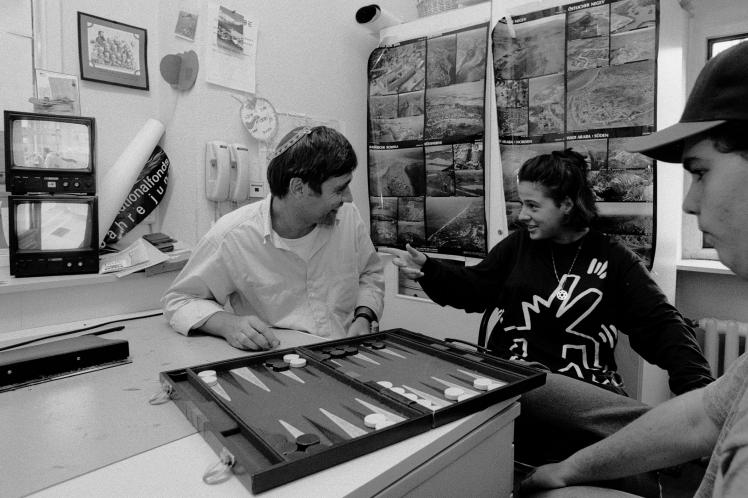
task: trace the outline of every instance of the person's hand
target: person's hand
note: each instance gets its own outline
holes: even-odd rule
[[[406,251],[394,248],[383,247],[378,249],[381,252],[394,255],[393,264],[399,267],[404,274],[409,278],[414,279],[420,278],[424,275],[421,269],[427,260],[427,256],[421,252],[413,248],[410,244],[406,244]]]
[[[238,349],[255,351],[272,349],[278,346],[280,342],[273,333],[271,327],[255,316],[238,316],[223,312],[214,314],[205,325],[209,332],[224,337],[229,344]]]
[[[351,337],[368,334],[372,331],[372,325],[374,324],[364,317],[357,317],[352,323],[347,332],[346,337]]]
[[[521,490],[526,491],[545,489],[554,489],[564,487],[569,484],[566,477],[567,473],[566,467],[564,462],[559,462],[540,466],[528,475],[521,483]]]

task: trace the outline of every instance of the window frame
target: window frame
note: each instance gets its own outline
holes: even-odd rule
[[[723,36],[709,37],[705,38],[707,43],[706,60],[709,60],[723,50],[724,50],[735,44],[748,40],[748,33],[740,33],[736,34]],[[714,48],[717,44],[728,43],[715,53]]]

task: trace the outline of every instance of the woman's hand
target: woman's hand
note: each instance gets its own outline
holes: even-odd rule
[[[413,248],[410,244],[406,244],[406,251],[394,248],[380,248],[378,251],[396,256],[393,260],[393,264],[399,267],[404,274],[409,278],[414,279],[420,278],[424,275],[421,269],[427,260],[427,256],[423,253]]]

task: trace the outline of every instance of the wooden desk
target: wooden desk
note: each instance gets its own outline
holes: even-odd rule
[[[150,405],[147,400],[160,389],[158,372],[246,355],[213,336],[184,337],[171,330],[161,316],[126,322],[126,329],[106,336],[129,340],[132,363],[61,379],[0,394],[0,436],[4,449],[0,454],[0,496],[11,497],[36,493],[40,496],[250,496],[249,492],[234,478],[216,486],[202,483],[202,474],[219,459],[174,404]],[[408,493],[425,496],[452,494],[509,496],[512,486],[512,457],[513,421],[520,412],[516,400],[508,400],[468,417],[267,492],[268,496],[398,496]],[[317,337],[286,330],[279,333],[282,349],[317,342]]]

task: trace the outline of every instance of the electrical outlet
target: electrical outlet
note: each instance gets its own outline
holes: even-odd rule
[[[260,198],[265,197],[265,183],[250,183],[250,191],[249,198]]]

